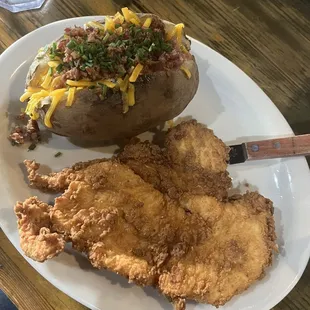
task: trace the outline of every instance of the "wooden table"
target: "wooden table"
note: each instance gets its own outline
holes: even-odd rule
[[[272,100],[283,114],[297,135],[310,132],[310,2],[306,0],[276,0],[270,1],[262,0],[258,1],[252,0],[155,0],[149,1],[145,0],[133,1],[120,0],[116,1],[100,0],[47,0],[46,4],[39,10],[16,14],[0,9],[0,48],[1,52],[20,37],[41,26],[61,19],[78,16],[113,14],[122,7],[126,5],[136,11],[151,12],[159,15],[174,22],[185,22],[188,34],[205,43],[232,61],[256,81]],[[40,276],[18,253],[0,230],[0,287],[20,309],[34,310],[39,309],[87,309],[55,288]],[[290,294],[273,309],[310,309],[310,267],[309,264],[302,278]]]

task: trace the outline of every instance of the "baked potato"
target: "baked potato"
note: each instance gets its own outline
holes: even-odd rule
[[[83,140],[102,141],[134,136],[150,129],[165,121],[169,120],[181,113],[192,99],[197,91],[199,80],[198,70],[194,56],[190,54],[190,42],[184,34],[184,25],[167,22],[152,14],[136,14],[124,7],[121,14],[105,17],[105,21],[92,21],[81,27],[66,28],[62,37],[39,51],[30,67],[27,77],[25,93],[21,97],[21,101],[28,101],[26,112],[32,119],[41,121],[48,129],[57,134]]]

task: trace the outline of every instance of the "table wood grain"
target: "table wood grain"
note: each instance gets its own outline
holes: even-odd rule
[[[43,7],[37,10],[13,14],[0,8],[0,52],[2,52],[16,40],[41,26],[61,19],[80,16],[113,14],[125,5],[136,11],[151,12],[174,22],[184,22],[188,34],[208,45],[232,61],[252,78],[265,91],[287,120],[296,134],[310,133],[310,2],[306,0],[275,0],[271,1],[261,0],[164,0],[113,1],[101,0],[48,0]],[[86,309],[47,282],[31,267],[13,247],[0,230],[0,287],[19,308],[28,310],[45,309]],[[310,309],[310,266],[308,265],[300,281],[288,296],[273,309],[279,310],[295,310]]]

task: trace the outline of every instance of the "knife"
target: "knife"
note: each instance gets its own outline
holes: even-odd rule
[[[250,142],[230,146],[229,158],[229,164],[234,164],[243,163],[246,161],[258,160],[265,159],[280,158],[296,156],[303,156],[310,155],[310,134],[303,135],[295,136],[290,137],[266,140]]]

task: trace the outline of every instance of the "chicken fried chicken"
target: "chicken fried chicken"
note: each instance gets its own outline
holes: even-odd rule
[[[27,256],[37,261],[43,262],[45,260],[53,257],[64,250],[65,241],[62,235],[55,232],[51,232],[51,227],[50,214],[49,209],[52,208],[45,203],[41,202],[35,197],[31,197],[23,203],[19,202],[15,205],[15,213],[18,219],[18,225],[20,236],[20,243],[22,249]]]
[[[158,286],[163,294],[173,297],[184,296],[189,299],[193,299],[200,302],[205,302],[217,306],[223,305],[235,295],[239,294],[245,290],[254,282],[264,276],[265,268],[272,264],[272,252],[277,250],[273,213],[273,207],[271,201],[256,193],[247,193],[246,195],[230,198],[228,202],[219,203],[216,199],[206,196],[186,196],[181,199],[181,205],[194,214],[199,214],[206,223],[211,232],[205,240],[194,247],[179,258],[172,257],[167,264],[167,271],[160,276]]]
[[[226,199],[228,195],[228,190],[231,186],[231,179],[227,171],[226,172],[229,150],[224,143],[213,134],[213,131],[198,123],[194,119],[183,123],[173,128],[167,133],[165,141],[165,148],[161,149],[160,147],[149,142],[137,142],[127,145],[124,150],[119,156],[119,159],[128,166],[145,181],[154,185],[154,187],[162,192],[166,193],[172,198],[177,198],[181,195],[186,192],[199,195],[208,195],[213,196],[221,200]]]
[[[184,193],[214,196],[220,200],[225,200],[228,195],[228,190],[231,186],[231,178],[226,170],[229,150],[222,141],[215,136],[211,130],[193,120],[180,124],[169,131],[166,136],[164,149],[147,141],[145,142],[137,142],[127,145],[124,150],[118,157],[122,162],[128,166],[145,181],[151,184],[157,189],[175,199]],[[108,159],[99,159],[87,162],[75,164],[72,168],[66,168],[59,172],[46,175],[41,175],[38,173],[39,165],[33,161],[25,161],[29,180],[32,185],[39,189],[60,192],[68,188],[70,182],[80,177],[85,169],[90,165],[94,165]]]
[[[99,159],[93,160],[86,162],[81,162],[74,165],[70,168],[65,168],[59,172],[54,172],[47,175],[41,175],[38,171],[41,165],[33,161],[29,160],[25,160],[24,162],[28,175],[30,185],[43,191],[57,192],[61,192],[68,188],[69,184],[74,180],[78,180],[79,178],[83,177],[83,173],[85,169],[89,166],[98,164],[107,160],[103,158],[104,159]]]
[[[190,121],[177,126],[168,132],[164,150],[147,142],[132,144],[126,147],[120,158],[94,160],[77,164],[60,172],[44,176],[38,173],[39,165],[33,161],[25,161],[31,184],[41,189],[65,192],[56,199],[54,206],[49,206],[33,196],[24,202],[18,202],[15,207],[22,248],[26,255],[37,261],[43,261],[59,254],[64,248],[65,242],[71,242],[75,249],[86,254],[95,268],[105,268],[118,273],[140,285],[151,285],[157,288],[173,302],[176,310],[184,310],[186,298],[218,306],[223,305],[235,295],[244,291],[254,282],[262,277],[266,269],[272,262],[273,251],[277,250],[272,202],[255,192],[227,198],[227,190],[230,185],[230,179],[226,170],[227,148],[211,131],[194,121]]]

